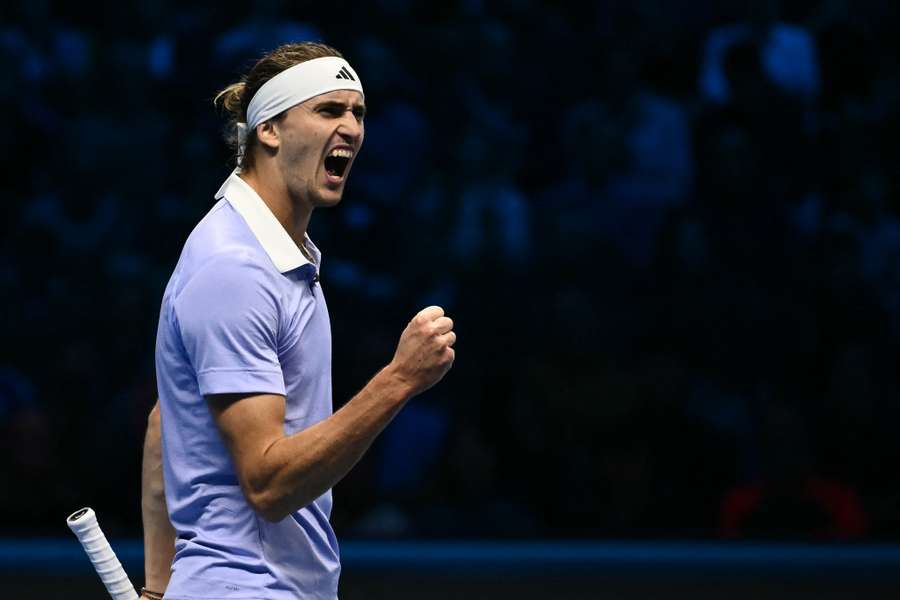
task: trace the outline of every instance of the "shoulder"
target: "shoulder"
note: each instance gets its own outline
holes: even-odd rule
[[[193,230],[185,244],[177,269],[178,280],[172,291],[172,298],[177,308],[187,303],[197,303],[246,307],[248,303],[274,304],[281,295],[285,278],[278,272],[241,217],[224,201],[220,201]]]
[[[283,289],[271,265],[265,264],[251,252],[233,247],[230,251],[212,254],[190,272],[183,275],[180,285],[171,302],[171,316],[174,324],[186,342],[193,340],[208,344],[213,342],[230,343],[236,339],[252,338],[272,341],[279,328],[284,300]]]
[[[224,198],[219,200],[196,226],[190,234],[185,244],[181,262],[198,263],[202,264],[212,257],[244,256],[250,258],[263,255],[261,247],[244,220]]]
[[[243,219],[226,200],[221,199],[197,225],[187,239],[178,266],[185,284],[197,277],[206,277],[220,280],[224,283],[235,278],[240,282],[257,282],[261,284],[273,284],[279,282],[280,274],[276,269],[260,244]]]

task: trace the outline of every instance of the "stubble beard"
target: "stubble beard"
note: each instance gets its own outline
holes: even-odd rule
[[[311,209],[333,207],[341,201],[343,193],[343,184],[338,190],[330,190],[318,181],[322,165],[317,164],[310,178],[304,178],[295,171],[283,164],[282,168],[286,170],[285,177],[289,194],[294,201],[306,205]],[[294,161],[288,159],[288,164]]]
[[[315,183],[307,186],[307,200],[311,208],[328,208],[336,205],[342,200],[343,189],[342,187],[337,190],[333,190],[323,189]]]

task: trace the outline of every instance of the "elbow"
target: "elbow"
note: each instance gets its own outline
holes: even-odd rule
[[[239,473],[240,484],[246,500],[248,504],[258,516],[269,522],[277,522],[286,517],[289,511],[283,509],[286,500],[280,492],[273,473],[268,472],[257,465],[256,469]]]
[[[159,405],[157,401],[148,417],[147,427],[145,435],[143,460],[145,467],[150,466],[156,469],[161,469],[162,463],[161,430],[161,422]]]
[[[284,503],[280,501],[275,494],[265,490],[260,490],[247,493],[245,493],[248,503],[255,512],[264,520],[273,523],[283,520],[291,511],[284,509]]]
[[[267,457],[267,452],[253,460],[245,461],[238,468],[238,478],[247,503],[261,519],[274,523],[282,521],[293,512],[315,500],[320,494],[314,494],[309,482],[312,474],[305,469],[300,473],[289,473],[284,463]],[[307,485],[296,485],[297,478]]]
[[[148,424],[144,442],[142,460],[142,497],[145,502],[155,503],[165,496],[162,460],[160,416],[158,402],[152,410],[148,418]]]
[[[257,486],[243,485],[244,494],[250,507],[264,520],[273,523],[281,521],[287,517],[293,512],[313,502],[319,494],[315,494],[310,490],[291,490],[276,484],[271,484],[264,486]]]
[[[158,438],[161,430],[161,419],[160,414],[159,401],[157,400],[150,412],[148,417],[147,430],[148,434]]]
[[[264,512],[257,510],[257,514],[261,516],[264,520],[270,523],[277,523],[281,521],[286,518],[289,513],[282,511],[272,509]]]

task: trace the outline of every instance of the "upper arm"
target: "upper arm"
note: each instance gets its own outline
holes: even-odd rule
[[[196,375],[199,391],[206,399],[212,416],[232,457],[237,475],[249,503],[261,513],[258,490],[264,489],[270,473],[263,458],[268,447],[283,435],[285,386],[278,356],[280,312],[276,274],[247,258],[239,255],[213,259],[196,272],[180,291],[174,303],[174,320],[185,352]]]
[[[206,399],[215,422],[232,457],[240,483],[250,504],[256,508],[260,507],[259,495],[264,489],[273,471],[265,461],[267,450],[284,435],[285,398],[276,394],[220,394],[207,396]]]
[[[207,264],[194,275],[180,292],[174,304],[174,316],[183,346],[197,377],[200,393],[205,396],[217,394],[285,393],[283,377],[278,357],[279,307],[277,282],[268,269],[249,260],[217,259]]]

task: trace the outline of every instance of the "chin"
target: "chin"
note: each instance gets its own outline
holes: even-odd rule
[[[324,190],[317,193],[312,196],[312,202],[314,207],[326,207],[324,208],[335,206],[341,202],[343,191],[341,188],[340,190]]]

